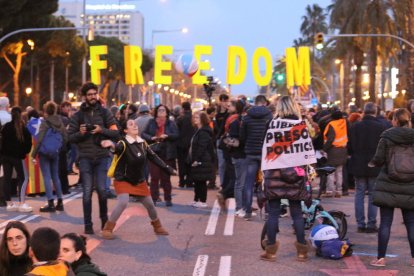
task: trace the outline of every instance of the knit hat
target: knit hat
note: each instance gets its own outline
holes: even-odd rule
[[[138,109],[138,113],[142,113],[149,112],[150,110],[148,106],[149,105],[143,104],[141,104]]]

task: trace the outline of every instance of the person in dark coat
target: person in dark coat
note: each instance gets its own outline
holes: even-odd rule
[[[376,104],[369,102],[364,105],[364,114],[362,121],[354,123],[351,128],[350,131],[348,147],[348,151],[351,156],[350,164],[352,172],[356,181],[355,208],[355,216],[357,223],[359,233],[365,232],[370,233],[377,232],[376,220],[377,214],[377,207],[373,203],[373,194],[377,175],[378,176],[380,169],[378,168],[369,168],[368,164],[374,155],[382,132],[386,129],[384,125],[375,118],[376,114]],[[368,193],[368,217],[367,224],[365,219],[364,202],[365,194],[366,190]]]
[[[193,116],[193,122],[197,130],[191,140],[189,155],[189,162],[191,165],[191,176],[194,182],[194,192],[195,190],[194,201],[190,204],[194,207],[201,208],[207,207],[207,181],[210,180],[213,170],[215,155],[213,141],[213,135],[212,130],[209,125],[210,121],[207,114],[204,112],[196,112]]]
[[[91,262],[91,259],[86,250],[86,238],[75,233],[67,233],[61,237],[60,245],[60,249],[59,260],[69,263],[75,275],[80,276],[106,276],[107,274],[101,271],[96,265]]]
[[[169,166],[175,168],[175,160],[177,156],[177,149],[176,142],[179,137],[178,129],[175,123],[169,119],[169,110],[166,106],[161,104],[155,108],[154,114],[154,118],[150,120],[146,129],[141,136],[148,142],[155,153]],[[171,192],[172,188],[170,175],[150,161],[149,163],[151,180],[151,194],[154,204],[159,198],[159,186],[163,187],[164,191],[164,198],[167,207],[172,206],[171,197]]]
[[[190,173],[190,165],[187,161],[188,151],[190,147],[191,138],[192,138],[196,130],[192,123],[192,117],[191,104],[188,102],[183,102],[182,105],[183,110],[183,114],[178,117],[176,121],[177,126],[179,131],[179,142],[177,146],[177,156],[179,176],[179,187],[191,187],[193,186]]]
[[[407,234],[411,252],[412,259],[410,265],[414,267],[414,181],[402,182],[391,178],[388,173],[388,159],[389,153],[393,146],[398,145],[413,145],[414,137],[414,129],[411,128],[411,113],[406,109],[399,109],[394,113],[392,123],[394,127],[387,130],[382,133],[375,155],[370,162],[368,166],[382,167],[378,176],[373,197],[373,203],[380,208],[380,225],[378,235],[378,247],[377,258],[370,263],[374,266],[385,266],[385,259],[387,247],[390,236],[394,213],[394,208],[400,208],[402,212],[403,220],[407,230]]]

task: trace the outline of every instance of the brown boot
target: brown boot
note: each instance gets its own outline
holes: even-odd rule
[[[308,252],[309,248],[308,244],[304,244],[296,242],[295,241],[295,246],[297,250],[297,260],[303,262],[307,261],[308,259]]]
[[[157,235],[169,235],[169,233],[163,228],[159,219],[155,219],[157,220],[151,221],[151,223],[154,229],[154,231],[156,234]]]
[[[279,241],[276,241],[276,243],[272,245],[266,245],[265,251],[260,257],[261,260],[269,261],[274,262],[276,259],[276,253],[278,249],[279,245]]]
[[[107,221],[104,226],[101,233],[102,238],[107,239],[109,240],[114,239],[113,230],[114,229],[116,224],[115,222]]]

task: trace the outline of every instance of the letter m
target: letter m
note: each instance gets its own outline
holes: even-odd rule
[[[297,56],[295,48],[287,48],[285,52],[286,52],[286,79],[288,88],[295,86],[308,86],[311,84],[309,47],[299,47],[298,56]]]

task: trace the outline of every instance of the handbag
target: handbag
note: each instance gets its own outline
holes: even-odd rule
[[[114,177],[115,171],[118,163],[121,158],[125,152],[126,148],[126,146],[125,142],[121,140],[120,142],[123,143],[124,148],[120,155],[115,154],[113,158],[110,166],[107,173],[107,176],[111,178]]]

